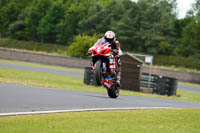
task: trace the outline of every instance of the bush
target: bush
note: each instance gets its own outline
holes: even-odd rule
[[[78,57],[85,58],[86,56],[86,54],[89,48],[92,47],[97,40],[98,39],[96,35],[91,36],[93,37],[86,35],[79,35],[77,36],[76,36],[73,43],[69,46],[68,50],[68,54],[69,56]]]
[[[160,56],[156,55],[158,56],[154,56],[154,65],[172,66],[181,67],[196,69],[200,70],[200,59],[196,58],[188,57],[189,58],[184,57],[170,56],[162,56],[158,55]]]

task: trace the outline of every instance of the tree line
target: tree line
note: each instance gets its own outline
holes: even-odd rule
[[[188,12],[186,17],[178,20],[176,7],[177,3],[176,0],[138,0],[138,2],[134,2],[130,0],[0,0],[0,37],[9,37],[14,39],[50,43],[55,43],[68,46],[73,42],[74,38],[80,37],[80,35],[85,35],[93,37],[94,35],[99,37],[103,35],[106,30],[113,30],[121,44],[122,49],[126,51],[132,51],[157,55],[170,55],[199,58],[200,56],[200,0],[197,0],[190,11]]]

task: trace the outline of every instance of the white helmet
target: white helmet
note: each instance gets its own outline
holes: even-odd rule
[[[113,41],[115,37],[115,33],[112,31],[107,31],[104,36],[105,38],[106,39],[112,41]]]

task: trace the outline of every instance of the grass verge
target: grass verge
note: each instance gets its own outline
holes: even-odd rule
[[[88,86],[83,84],[83,82],[82,78],[71,77],[69,76],[52,74],[40,72],[29,71],[14,69],[0,67],[0,82],[6,83],[10,83],[28,85],[37,86],[51,88],[56,88],[73,90],[84,91],[95,92],[99,92],[103,93],[104,92],[102,88],[98,87]]]
[[[194,86],[195,87],[199,87],[200,89],[200,84],[189,83],[183,82],[179,82],[179,84],[183,85]]]
[[[67,46],[55,44],[42,43],[38,42],[28,41],[24,41],[16,40],[8,38],[0,38],[0,47],[4,48],[13,49],[17,49],[25,51],[27,51],[35,53],[42,53],[47,54],[58,55],[67,56]]]
[[[165,69],[177,71],[188,72],[200,73],[200,70],[196,69],[188,68],[184,67],[170,66],[165,66],[157,65],[159,66],[156,65],[152,68],[156,68]]]
[[[70,90],[85,91],[91,92],[106,93],[106,89],[102,87],[90,86],[83,84],[83,80],[82,78],[78,78],[61,75],[57,75],[53,74],[38,72],[29,71],[0,67],[0,82],[9,83],[19,84],[37,86],[51,88],[66,89]],[[187,93],[183,91],[178,91],[178,93],[179,97],[173,96],[172,97],[156,95],[152,94],[148,94],[122,90],[121,89],[120,94],[126,95],[139,96],[149,97],[164,98],[178,100],[191,101],[196,102],[200,102],[200,93],[195,93],[191,92]]]
[[[199,127],[200,119],[200,109],[170,109],[168,110],[143,110],[121,111],[92,112],[70,113],[57,114],[39,115],[20,116],[6,117],[0,117],[0,132],[5,133],[64,133],[68,132],[73,133],[134,133],[132,132],[141,133],[196,133],[200,132],[200,125]]]
[[[77,72],[84,72],[84,70],[82,69],[74,68],[70,68],[57,66],[45,65],[33,63],[24,62],[20,61],[13,61],[0,59],[0,62],[3,63],[15,64],[20,65],[31,66],[35,67],[48,68],[58,70],[63,70]]]

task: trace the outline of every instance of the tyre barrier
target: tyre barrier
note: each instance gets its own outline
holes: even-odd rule
[[[176,95],[176,93],[178,85],[178,79],[170,77],[155,75],[151,75],[150,83],[150,87],[153,91],[153,93],[163,95],[167,95],[169,96]],[[147,73],[142,73],[140,85],[143,88],[147,88],[148,86],[149,76],[148,78],[149,74]]]
[[[88,85],[92,84],[91,83],[92,75],[92,69],[89,67],[85,67],[84,72],[84,83]]]
[[[85,67],[84,72],[84,83],[88,85],[93,85],[98,86],[95,79],[93,69],[92,67]]]

